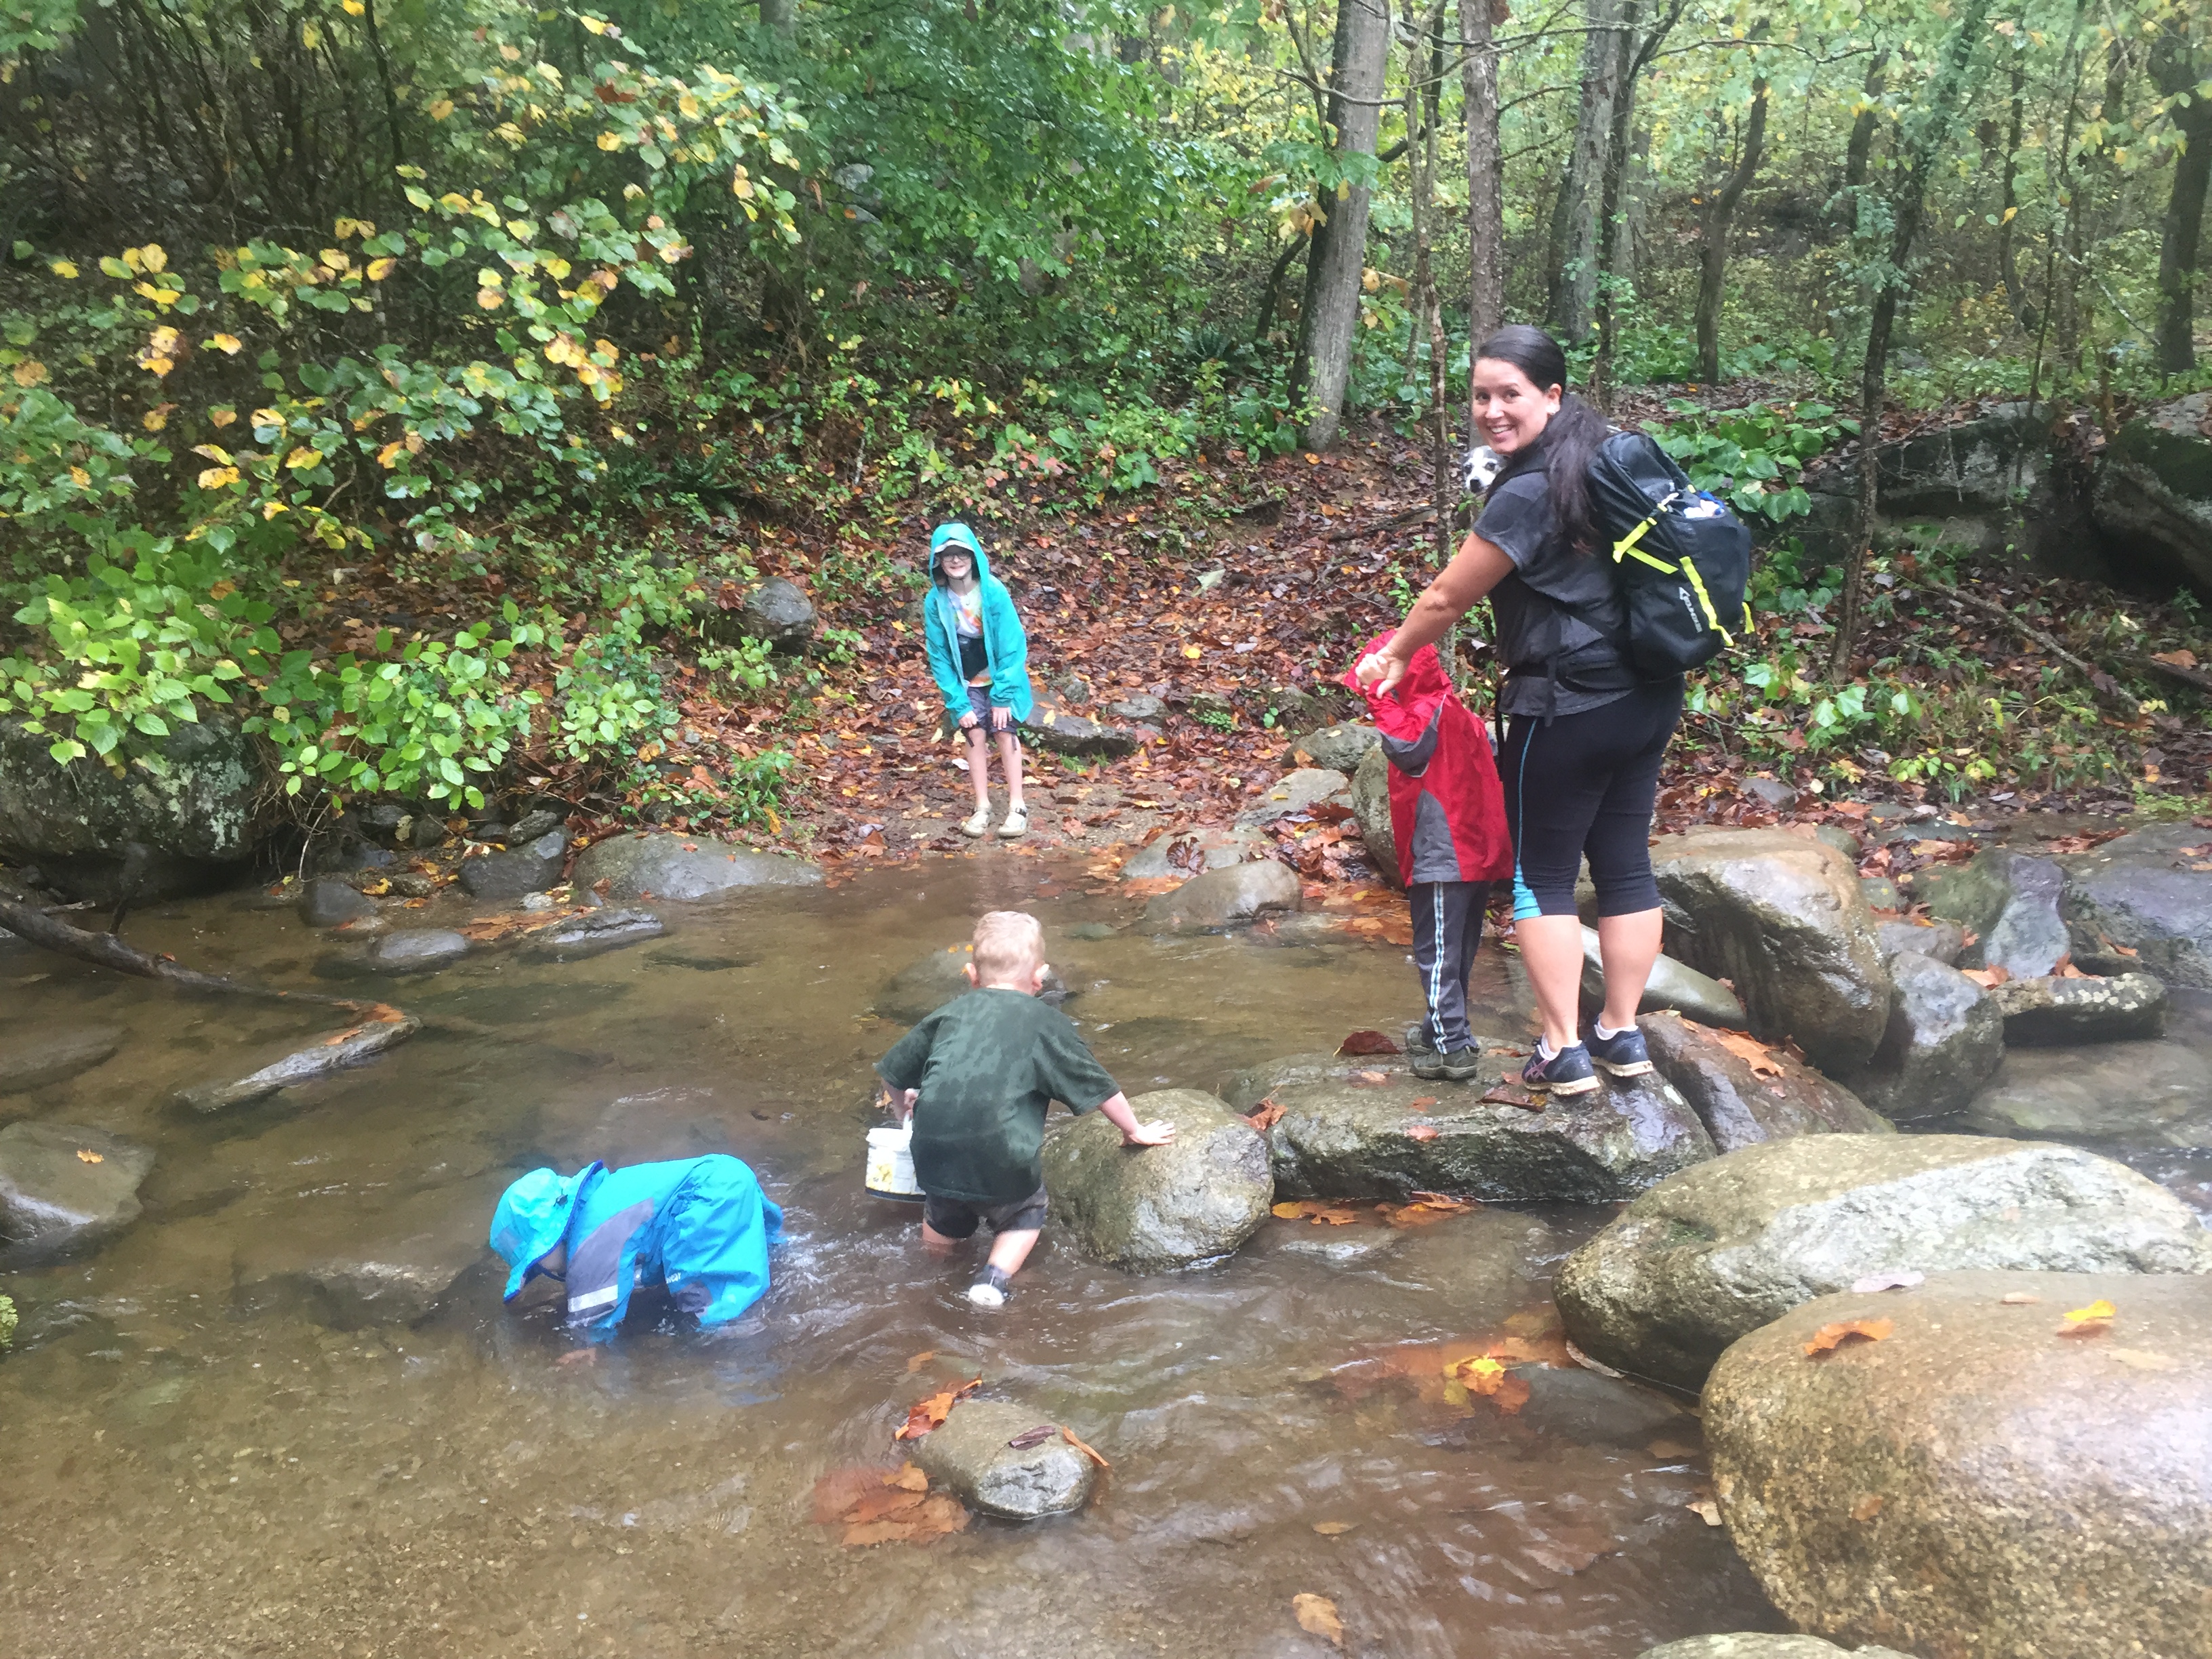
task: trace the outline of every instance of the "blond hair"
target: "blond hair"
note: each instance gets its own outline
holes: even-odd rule
[[[995,911],[983,915],[975,924],[972,942],[973,964],[977,981],[988,984],[1024,979],[1044,961],[1041,926],[1034,916],[1017,911]]]

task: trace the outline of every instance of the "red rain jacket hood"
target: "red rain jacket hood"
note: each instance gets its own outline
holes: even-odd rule
[[[1389,768],[1389,786],[1395,851],[1402,883],[1506,880],[1515,866],[1498,775],[1487,734],[1457,698],[1432,645],[1416,652],[1405,675],[1388,695],[1360,685],[1355,670],[1344,675],[1344,683],[1365,697]],[[1394,634],[1386,631],[1370,641],[1361,655],[1372,654],[1388,645]]]

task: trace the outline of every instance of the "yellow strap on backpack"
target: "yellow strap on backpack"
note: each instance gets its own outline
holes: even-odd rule
[[[1680,568],[1686,574],[1713,630],[1721,634],[1725,645],[1733,647],[1733,636],[1719,623],[1717,613],[1700,575],[1692,561],[1686,558]]]
[[[1682,493],[1677,489],[1660,501],[1650,514],[1630,532],[1613,544],[1613,553],[1616,564],[1625,557],[1632,556],[1664,574],[1677,574],[1677,567],[1638,550],[1637,544],[1656,523],[1665,510]]]

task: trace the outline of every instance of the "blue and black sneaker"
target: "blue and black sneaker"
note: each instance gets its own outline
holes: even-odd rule
[[[1595,1064],[1616,1078],[1630,1078],[1649,1074],[1654,1070],[1642,1032],[1633,1025],[1608,1036],[1594,1025],[1587,1043],[1587,1050]]]
[[[1557,1097],[1570,1097],[1594,1091],[1600,1085],[1588,1049],[1580,1042],[1565,1047],[1547,1058],[1540,1043],[1522,1073],[1522,1083],[1533,1089],[1546,1089]]]

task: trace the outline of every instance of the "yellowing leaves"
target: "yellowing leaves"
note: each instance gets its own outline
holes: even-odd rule
[[[428,111],[434,120],[441,122],[450,117],[453,112],[455,106],[451,99],[439,98],[428,106]]]
[[[242,348],[242,342],[235,336],[227,333],[217,333],[204,342],[205,347],[222,351],[226,355],[235,356]]]
[[[177,329],[165,325],[154,330],[149,336],[147,345],[137,355],[137,361],[140,366],[158,377],[164,377],[175,367],[175,358],[182,339]]]
[[[504,302],[506,296],[499,289],[486,285],[478,289],[476,298],[480,307],[488,311],[498,309]]]
[[[66,279],[76,279],[79,275],[79,268],[73,261],[64,258],[50,261],[50,269],[53,273]]]
[[[239,417],[234,408],[226,406],[212,408],[210,412],[210,420],[218,428],[225,428],[235,422]]]
[[[307,470],[321,464],[323,458],[318,451],[307,446],[299,446],[291,450],[285,459],[284,465],[288,469],[297,471]]]
[[[363,15],[366,9],[364,0],[341,0],[341,9],[347,15],[357,17]]]
[[[46,383],[50,378],[48,368],[40,362],[34,359],[27,359],[14,366],[9,374],[15,385],[21,387],[27,388]]]
[[[733,194],[741,199],[750,199],[755,193],[755,188],[749,176],[747,169],[742,165],[738,165],[734,170],[731,187]]]
[[[2101,1336],[2111,1330],[2117,1311],[2115,1305],[2107,1299],[2099,1298],[2085,1306],[2067,1311],[2062,1316],[2065,1322],[2057,1330],[2058,1334],[2068,1337],[2082,1338]]]
[[[211,490],[224,488],[240,482],[240,475],[239,469],[233,465],[206,468],[197,476],[196,483],[202,490]]]
[[[366,274],[368,280],[374,282],[380,282],[389,276],[396,265],[397,260],[389,257],[373,259],[367,267]]]
[[[621,149],[625,142],[619,133],[610,131],[603,132],[597,138],[597,147],[603,151],[611,152]]]
[[[142,417],[142,425],[146,431],[159,432],[165,428],[169,414],[178,406],[173,403],[163,403],[148,410]]]

